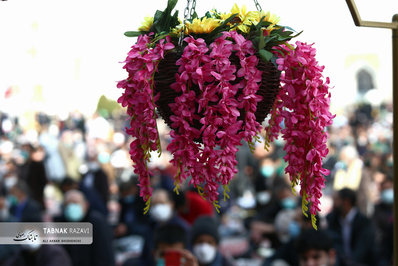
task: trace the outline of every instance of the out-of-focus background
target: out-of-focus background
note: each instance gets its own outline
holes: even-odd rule
[[[116,88],[116,82],[127,77],[122,64],[135,39],[123,36],[124,31],[136,30],[145,17],[165,8],[166,0],[135,1],[26,1],[10,0],[0,2],[0,221],[50,221],[64,218],[64,212],[69,203],[64,195],[68,190],[78,189],[90,203],[90,208],[84,210],[85,219],[94,219],[89,214],[92,210],[100,214],[109,233],[108,239],[113,245],[99,247],[106,258],[102,263],[133,265],[152,262],[148,258],[157,245],[153,232],[172,218],[165,219],[165,210],[143,216],[136,180],[128,153],[130,138],[125,134],[126,118],[125,112],[116,101],[122,92]],[[331,78],[332,91],[331,111],[336,115],[333,126],[328,128],[330,153],[323,164],[332,171],[328,177],[319,217],[319,227],[331,233],[335,250],[341,251],[340,265],[390,265],[392,253],[392,195],[392,75],[391,30],[355,27],[345,1],[285,0],[281,1],[259,1],[263,9],[275,14],[281,18],[280,24],[303,32],[296,40],[315,44],[318,62],[325,66],[324,75]],[[292,195],[284,169],[283,140],[279,139],[267,153],[260,144],[253,155],[244,144],[238,154],[239,174],[231,185],[231,199],[223,205],[220,214],[199,201],[200,211],[196,206],[197,195],[187,187],[181,195],[159,196],[158,204],[172,206],[173,219],[184,228],[188,239],[195,221],[200,214],[207,214],[215,218],[219,235],[218,250],[232,265],[299,265],[299,256],[290,259],[283,251],[294,250],[293,241],[307,225],[296,211],[300,209],[298,196]],[[169,141],[168,127],[160,125],[164,155],[150,166],[156,171],[152,181],[155,190],[172,191],[174,169],[170,166],[166,146]],[[363,19],[389,22],[398,9],[398,2],[392,0],[358,1],[357,5]],[[361,216],[361,230],[369,233],[356,240],[357,233],[348,240],[338,233],[344,229],[354,231],[350,218],[347,227],[342,226],[345,215],[338,215],[334,212],[345,203],[349,204],[353,194],[356,199],[351,204]],[[222,11],[229,12],[234,2],[197,0],[196,9],[199,17],[214,7]],[[78,262],[80,249],[64,248],[59,251],[75,265],[100,265],[92,259]],[[0,246],[0,262],[11,253],[31,258],[34,253],[19,249]],[[35,201],[29,213],[39,210],[40,216],[22,215],[26,201]],[[249,10],[255,10],[254,1],[235,1],[240,8],[244,3]],[[176,8],[181,17],[187,2],[180,0]],[[300,222],[301,231],[293,226],[293,221]],[[186,248],[194,253],[193,241]]]

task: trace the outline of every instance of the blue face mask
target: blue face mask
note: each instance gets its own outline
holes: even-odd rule
[[[263,176],[267,178],[272,176],[273,175],[275,171],[274,167],[270,166],[263,166],[260,168],[260,172],[262,175]]]
[[[289,197],[285,198],[281,201],[282,208],[283,207],[285,209],[293,209],[297,206],[297,202],[293,199]]]
[[[66,206],[64,212],[65,219],[71,222],[76,222],[80,221],[84,218],[84,214],[83,209],[81,205],[76,203],[71,203]]]
[[[165,262],[164,258],[158,258],[156,262],[156,266],[165,266],[166,265]]]
[[[10,206],[16,206],[18,203],[18,199],[13,195],[11,194],[7,196],[6,199]]]
[[[105,164],[109,162],[110,161],[110,157],[109,153],[105,152],[100,152],[102,153],[99,153],[97,157],[98,161],[102,164]]]
[[[24,150],[21,150],[20,154],[23,159],[23,162],[25,162],[29,159],[29,155],[30,156],[28,151]]]
[[[123,199],[123,200],[125,204],[129,204],[134,203],[135,199],[135,196],[133,195],[128,195],[127,197],[126,195]]]
[[[301,230],[300,226],[296,221],[292,221],[289,225],[288,231],[290,236],[291,237],[293,238],[298,236],[300,234]]]
[[[394,201],[394,192],[392,188],[390,189],[386,189],[382,191],[380,197],[381,195],[381,201],[384,203],[388,204],[392,204]]]

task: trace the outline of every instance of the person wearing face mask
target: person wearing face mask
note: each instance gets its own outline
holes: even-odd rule
[[[63,247],[56,245],[42,245],[34,243],[30,243],[28,244],[20,245],[20,249],[12,256],[1,265],[6,266],[27,266],[25,265],[34,266],[55,266],[53,265],[62,266],[73,266],[72,262],[68,254]]]
[[[149,224],[149,215],[144,215],[143,210],[145,206],[145,203],[142,198],[138,196],[139,191],[139,187],[137,186],[138,178],[131,178],[129,181],[121,183],[119,187],[119,198],[120,210],[118,223],[113,230],[115,238],[119,240],[132,235],[137,235],[143,237],[144,241],[141,254],[138,254],[136,259],[143,263],[140,264],[136,263],[132,265],[150,265],[152,260],[151,247],[150,245],[152,241],[151,237],[152,235],[152,228]]]
[[[390,173],[380,185],[381,190],[380,193],[380,202],[375,205],[374,213],[372,219],[376,227],[377,254],[378,261],[378,265],[392,265],[393,248],[393,236],[392,232],[393,224],[393,204],[394,200],[393,181],[393,175]]]
[[[45,209],[44,198],[44,188],[48,182],[47,175],[44,164],[43,159],[45,155],[41,147],[40,146],[35,148],[32,144],[26,143],[21,146],[21,151],[24,155],[22,156],[27,156],[25,163],[18,168],[18,177],[22,180],[24,180],[30,189],[31,197],[33,199],[40,204],[41,209],[44,210]]]
[[[79,190],[83,192],[93,208],[100,212],[105,216],[108,216],[108,211],[107,206],[110,196],[108,176],[101,166],[98,160],[98,154],[95,148],[91,147],[87,153],[87,159],[88,159],[86,172],[83,174],[82,179],[79,186]]]
[[[216,222],[213,217],[207,216],[202,216],[197,218],[192,227],[192,236],[191,240],[193,253],[198,260],[200,266],[223,266],[234,265],[219,252],[218,247],[219,243],[218,226]]]
[[[149,229],[148,223],[149,215],[144,215],[142,210],[144,209],[145,203],[139,195],[139,188],[137,185],[138,180],[134,179],[129,180],[129,181],[121,183],[119,187],[119,196],[120,194],[119,202],[120,206],[119,221],[117,226],[115,227],[114,232],[116,237],[122,237],[127,235],[136,234],[140,234],[143,230],[146,231]]]
[[[9,214],[18,222],[42,222],[41,211],[40,204],[30,197],[30,190],[27,184],[22,180],[18,180],[16,184],[10,188],[9,193],[6,198],[10,207]]]
[[[175,203],[169,191],[162,189],[155,189],[152,196],[151,201],[151,206],[149,212],[152,222],[154,228],[155,228],[161,225],[168,224],[174,224],[178,225],[184,229],[188,238],[191,227],[183,218],[181,218],[175,209]]]
[[[9,204],[4,195],[0,195],[0,222],[16,222],[15,218],[9,214]],[[19,246],[17,245],[2,245],[0,249],[0,265],[4,265],[2,264],[13,254],[18,250]]]
[[[63,215],[54,219],[55,222],[88,222],[92,224],[93,230],[93,240],[91,245],[64,245],[64,246],[71,258],[74,266],[111,266],[115,265],[112,243],[112,231],[105,218],[101,213],[91,209],[89,204],[84,195],[81,191],[71,189],[64,194],[64,198]]]
[[[275,248],[275,253],[264,261],[263,266],[270,266],[277,262],[281,262],[282,261],[288,265],[295,266],[299,266],[299,256],[295,249],[295,244],[301,232],[312,229],[313,228],[312,223],[310,211],[308,210],[305,216],[300,205],[293,209],[284,209],[279,212],[275,220],[275,228],[280,244],[272,246]],[[316,214],[316,224],[319,228],[320,221],[320,217]]]
[[[144,265],[169,266],[199,266],[197,259],[187,247],[187,243],[186,239],[185,230],[179,226],[175,224],[165,224],[157,228],[154,233],[154,241],[153,256],[152,256],[154,260],[152,264],[146,264]],[[123,266],[135,266],[140,264],[125,263]]]

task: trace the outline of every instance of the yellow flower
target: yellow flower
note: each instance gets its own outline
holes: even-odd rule
[[[186,26],[187,26],[186,30],[186,34],[193,33],[197,34],[210,33],[217,27],[220,25],[220,20],[217,19],[204,17],[205,18],[200,19],[196,18],[191,22],[193,23],[187,22],[186,21]]]
[[[236,14],[237,12],[239,19],[240,17],[241,21],[244,19],[246,12],[246,7],[247,6],[243,5],[241,11],[239,8],[237,4],[235,3],[231,10],[232,15],[233,14]]]
[[[145,17],[145,21],[140,23],[142,26],[137,29],[140,31],[149,31],[149,30],[153,23],[154,19],[154,18],[148,15],[148,16]]]
[[[244,4],[240,10],[237,4],[234,4],[234,5],[231,10],[231,13],[234,14],[238,14],[237,17],[238,19],[239,17],[239,22],[238,29],[243,32],[246,33],[248,33],[250,29],[250,25],[257,19],[258,15],[256,11],[251,11],[247,12],[247,9],[245,5]],[[257,24],[259,20],[258,18],[257,22]]]
[[[262,17],[265,17],[264,20],[273,24],[274,25],[278,24],[280,20],[280,18],[274,14],[272,14],[268,11],[269,12],[266,12],[263,10],[260,12],[257,11],[258,15],[258,19],[257,22],[259,22]]]
[[[227,19],[231,16],[233,15],[230,13],[226,14],[228,13],[219,13],[221,14],[217,14],[220,16],[221,20],[225,21]]]
[[[264,17],[264,21],[266,21],[271,23],[273,23],[266,28],[262,28],[265,30],[267,30],[268,34],[272,31],[277,23],[279,23],[280,19],[279,17],[274,14],[271,14],[268,10],[268,12],[263,11],[265,10],[261,10],[261,12],[257,11],[256,13],[256,17],[254,18],[253,22],[255,25],[260,22],[261,18]]]

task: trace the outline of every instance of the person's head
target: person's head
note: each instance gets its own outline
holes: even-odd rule
[[[284,209],[295,209],[297,205],[297,198],[298,197],[293,194],[291,186],[283,181],[279,181],[275,186],[275,195],[277,200],[280,204],[280,206]]]
[[[336,261],[336,252],[333,247],[333,243],[331,238],[326,231],[313,229],[309,229],[302,232],[298,237],[295,243],[295,248],[299,256],[299,260],[300,266],[331,266],[335,265]]]
[[[392,205],[394,201],[394,200],[393,179],[388,176],[382,182],[380,186],[380,199],[383,204],[387,204]]]
[[[186,249],[187,245],[186,240],[186,234],[183,228],[175,224],[166,224],[157,228],[154,235],[154,256],[156,260],[163,257],[164,251],[168,249]]]
[[[344,188],[336,192],[333,198],[334,202],[333,201],[334,207],[333,206],[335,212],[336,211],[341,217],[345,217],[352,208],[356,206],[356,193],[352,189],[346,188]]]
[[[260,161],[260,165],[259,169],[261,176],[265,178],[269,178],[273,176],[276,170],[275,163],[271,158],[267,157]]]
[[[276,216],[274,224],[276,233],[280,242],[286,243],[292,239],[297,238],[300,233],[305,230],[309,229],[313,227],[310,210],[308,209],[304,215],[301,205],[297,205],[295,209],[281,209]],[[314,216],[316,220],[315,226],[319,227],[320,222],[319,220],[320,218],[318,214]]]
[[[70,177],[66,176],[62,181],[60,185],[60,188],[63,194],[70,190],[77,190],[79,186],[78,182],[74,180]]]
[[[218,242],[219,244],[218,226],[216,222],[213,217],[207,216],[199,216],[195,221],[192,227],[191,232],[191,240],[194,254],[197,258],[200,264],[205,265],[214,261],[217,252]]]
[[[300,232],[301,228],[300,229],[300,224],[294,219],[297,212],[293,209],[283,209],[278,212],[278,213],[275,218],[274,224],[275,228],[275,231],[276,235],[281,243],[286,243],[297,236]]]
[[[348,165],[356,159],[358,158],[358,153],[355,147],[351,145],[346,145],[341,149],[340,156],[340,160],[347,164]]]
[[[10,202],[10,205],[15,205],[23,201],[30,196],[30,189],[26,182],[22,180],[19,180],[10,188],[8,198]]]
[[[174,202],[171,195],[169,194],[171,193],[166,190],[162,189],[158,189],[154,190],[152,195],[151,202],[150,214],[153,219],[158,222],[165,222],[172,218],[174,210]]]
[[[138,188],[136,184],[131,180],[129,180],[129,181],[121,183],[119,186],[119,193],[121,201],[126,204],[130,204],[134,203],[138,192]]]
[[[70,190],[65,193],[64,198],[64,215],[66,220],[72,222],[78,222],[82,221],[88,211],[89,205],[84,195],[81,191],[75,190]]]

